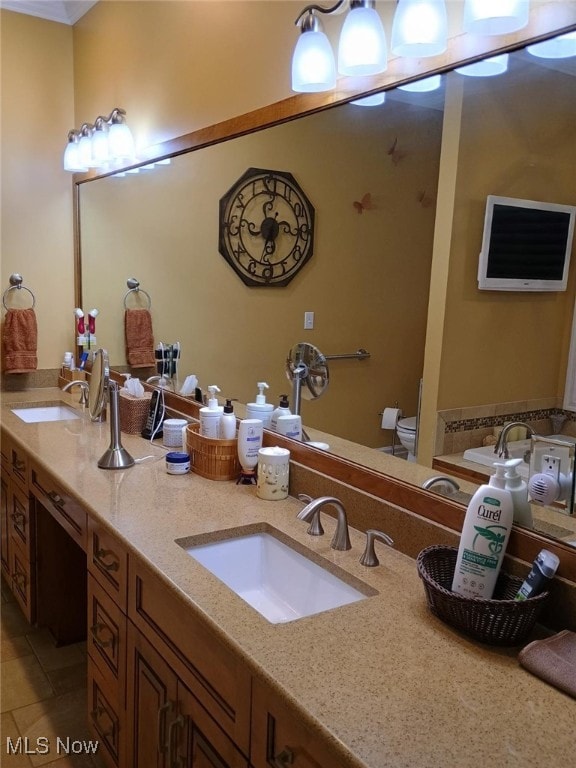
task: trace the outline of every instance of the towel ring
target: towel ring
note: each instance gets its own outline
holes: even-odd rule
[[[2,304],[7,311],[9,308],[6,303],[6,298],[9,292],[13,290],[25,290],[31,295],[32,299],[32,310],[35,306],[36,301],[34,293],[27,287],[22,285],[23,277],[17,273],[13,273],[9,278],[10,286],[4,293],[2,299]]]
[[[145,291],[139,287],[139,281],[135,278],[129,278],[127,281],[127,285],[129,289],[125,295],[123,301],[125,310],[127,307],[127,300],[128,296],[132,293],[141,293],[145,295],[148,301],[148,310],[152,309],[151,308],[151,298],[149,294]]]

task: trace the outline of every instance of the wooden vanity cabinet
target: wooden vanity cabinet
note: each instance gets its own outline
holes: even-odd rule
[[[87,644],[88,656],[88,707],[89,727],[94,738],[101,743],[100,756],[109,768],[123,768],[129,764],[126,760],[127,729],[126,704],[127,621],[126,610],[128,554],[121,542],[100,524],[90,518],[88,522],[88,550],[87,554],[88,572]]]
[[[130,558],[128,594],[128,696],[129,730],[128,764],[171,768],[172,764],[200,768],[207,766],[219,768],[247,768],[249,754],[251,678],[249,671],[238,656],[199,620],[165,584],[139,560]],[[151,739],[155,748],[154,757],[150,757]]]
[[[30,502],[28,483],[29,463],[27,454],[2,432],[1,521],[1,542],[0,547],[2,572],[17,602],[29,622],[33,623],[35,619],[35,524],[34,509]]]
[[[256,768],[346,768],[344,764],[325,741],[317,734],[306,728],[293,710],[283,703],[271,688],[258,679],[254,679],[252,694],[251,767]]]
[[[176,766],[183,768],[248,768],[248,760],[220,728],[173,670],[133,624],[129,621],[128,634],[128,674],[129,728],[128,765],[144,768],[172,768]]]

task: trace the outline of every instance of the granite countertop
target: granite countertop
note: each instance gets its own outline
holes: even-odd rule
[[[26,424],[10,411],[10,403],[58,400],[77,406],[77,398],[54,388],[25,392],[3,393],[2,422],[5,429],[83,503],[89,513],[109,527],[156,570],[158,574],[252,669],[274,685],[281,696],[300,708],[302,721],[317,729],[341,751],[343,764],[355,768],[465,768],[485,764],[516,767],[531,766],[543,759],[555,767],[572,765],[576,747],[576,702],[523,670],[516,661],[517,649],[494,649],[464,638],[429,614],[414,560],[393,549],[377,544],[381,566],[367,569],[358,563],[366,536],[351,528],[352,549],[344,553],[329,549],[335,522],[324,515],[326,536],[313,538],[306,534],[307,524],[295,519],[303,504],[294,498],[272,502],[257,499],[254,487],[207,480],[193,474],[175,476],[165,473],[165,447],[123,434],[122,443],[135,459],[151,456],[125,471],[98,470],[97,461],[109,445],[109,425],[91,423],[88,417],[64,422]],[[376,595],[350,605],[285,624],[271,624],[189,556],[174,540],[255,523],[267,523],[377,591]]]

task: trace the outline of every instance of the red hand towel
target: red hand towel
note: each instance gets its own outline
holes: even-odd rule
[[[126,350],[128,364],[132,367],[137,368],[150,367],[155,365],[154,344],[151,315],[148,309],[126,309],[125,314],[125,328]]]
[[[4,373],[24,373],[35,370],[37,366],[37,323],[35,313],[31,307],[26,309],[8,309],[5,319],[4,330]]]

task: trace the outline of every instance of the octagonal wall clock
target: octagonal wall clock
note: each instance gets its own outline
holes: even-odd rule
[[[235,183],[220,200],[219,219],[219,252],[248,286],[286,286],[312,256],[314,235],[314,208],[292,174],[287,172],[254,168],[249,168]]]

